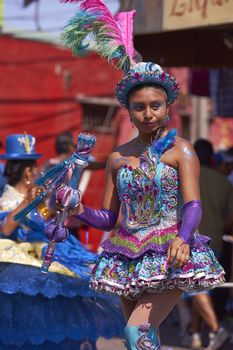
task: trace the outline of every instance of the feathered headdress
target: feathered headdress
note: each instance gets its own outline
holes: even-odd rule
[[[74,54],[80,56],[90,48],[97,52],[102,57],[108,59],[109,62],[113,63],[116,68],[121,69],[123,68],[125,73],[127,72],[131,65],[136,63],[134,57],[135,57],[135,53],[133,45],[133,18],[136,12],[135,10],[127,12],[120,12],[114,17],[101,0],[62,0],[62,2],[75,2],[79,4],[79,10],[75,16],[70,20],[64,28],[61,37],[65,45],[72,49]]]
[[[120,12],[114,17],[101,0],[60,0],[63,2],[75,2],[79,4],[79,11],[68,23],[64,28],[62,34],[62,38],[65,45],[72,49],[75,55],[81,56],[86,50],[91,48],[98,53],[101,57],[106,58],[118,69],[124,69],[124,77],[117,84],[115,90],[116,97],[122,106],[128,108],[128,97],[129,91],[137,85],[147,84],[153,84],[161,86],[167,92],[169,104],[173,103],[177,98],[179,90],[179,85],[175,78],[164,72],[160,66],[151,62],[141,62],[142,59],[133,47],[133,18],[135,14],[135,10],[127,12]]]

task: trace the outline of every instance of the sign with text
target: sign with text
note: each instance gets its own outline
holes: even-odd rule
[[[233,23],[233,0],[164,0],[163,15],[163,30],[170,30],[186,28],[229,23]]]

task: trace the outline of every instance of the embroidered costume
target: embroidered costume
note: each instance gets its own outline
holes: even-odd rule
[[[183,268],[175,269],[167,264],[167,250],[172,240],[177,236],[182,220],[182,201],[178,171],[160,160],[162,153],[175,142],[176,130],[171,130],[165,137],[152,144],[140,158],[140,165],[134,169],[130,166],[126,165],[120,168],[117,175],[117,187],[122,209],[122,224],[117,234],[102,243],[103,252],[93,271],[94,275],[91,280],[91,285],[95,290],[111,292],[132,299],[138,299],[143,292],[158,292],[176,287],[186,291],[198,291],[212,288],[221,284],[224,279],[224,272],[208,245],[209,238],[199,234],[197,230],[193,235],[190,243],[191,251],[190,258]]]

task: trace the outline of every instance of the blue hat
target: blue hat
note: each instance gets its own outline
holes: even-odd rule
[[[19,134],[9,135],[6,140],[6,153],[1,155],[0,154],[0,159],[14,160],[19,159],[36,159],[41,158],[42,154],[36,154],[34,148],[36,140],[34,136],[30,135],[25,134]]]
[[[169,104],[173,103],[176,99],[178,95],[179,91],[179,85],[175,78],[169,74],[163,71],[163,69],[157,64],[150,62],[139,62],[129,69],[127,73],[117,84],[115,88],[115,93],[118,100],[123,107],[128,107],[128,96],[130,91],[135,87],[139,85],[150,84],[154,84],[159,86],[165,90],[167,94]]]

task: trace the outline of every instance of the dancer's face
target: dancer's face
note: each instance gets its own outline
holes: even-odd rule
[[[129,97],[129,109],[132,122],[133,122],[138,129],[140,133],[147,134],[153,134],[157,132],[159,128],[165,125],[165,117],[168,111],[167,100],[167,96],[165,92],[161,89],[154,87],[145,87],[139,90],[134,91]]]
[[[39,173],[39,169],[37,165],[36,164],[30,167],[25,168],[23,176],[25,176],[23,177],[31,183],[29,184],[33,184],[34,186],[35,181],[38,177]]]

